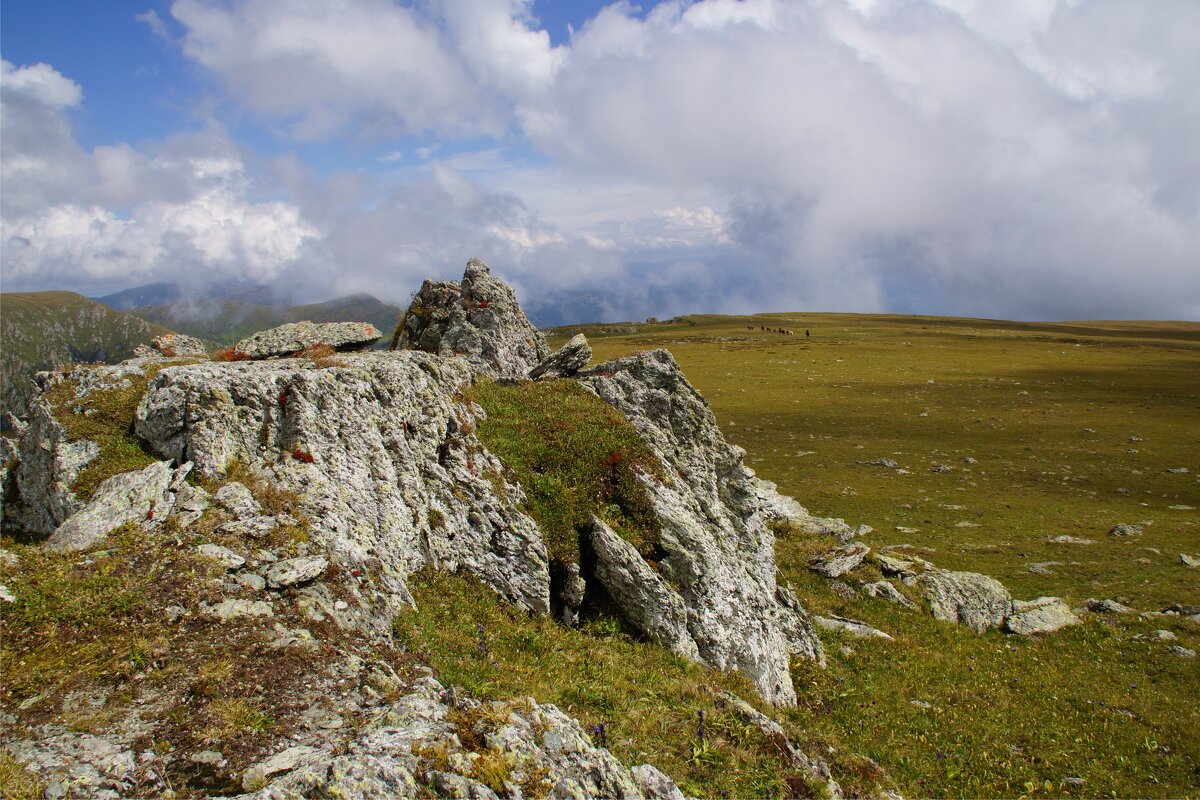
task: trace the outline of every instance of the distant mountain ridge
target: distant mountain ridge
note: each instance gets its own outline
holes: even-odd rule
[[[399,307],[384,303],[368,293],[359,293],[316,304],[290,306],[259,303],[227,297],[189,300],[179,299],[152,305],[129,307],[128,312],[144,320],[190,335],[225,345],[233,344],[251,334],[289,322],[303,321],[322,322],[368,322],[389,333],[395,326],[402,311]],[[140,292],[148,287],[117,294],[116,303],[130,297],[129,292]]]
[[[0,294],[0,374],[2,381],[0,392],[0,412],[22,413],[32,392],[32,377],[36,372],[74,363],[123,360],[132,356],[134,348],[156,336],[171,333],[168,329],[66,290],[40,292]]]

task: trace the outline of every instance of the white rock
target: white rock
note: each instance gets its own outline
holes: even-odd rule
[[[1041,597],[1031,601],[1013,601],[1013,612],[1005,621],[1005,629],[1011,633],[1027,635],[1049,633],[1071,625],[1079,624],[1081,620],[1073,614],[1067,604],[1058,597]]]
[[[245,564],[245,558],[233,551],[225,547],[211,543],[207,543],[198,546],[197,551],[203,556],[216,560],[229,570],[237,570]]]
[[[113,529],[130,522],[143,524],[168,514],[174,497],[168,492],[173,473],[169,462],[155,462],[143,470],[124,473],[110,477],[99,486],[87,506],[64,522],[47,541],[45,545],[48,549],[63,552],[83,550],[103,540]]]
[[[275,563],[268,569],[266,576],[267,585],[275,590],[298,585],[314,580],[328,569],[329,561],[323,556],[309,556],[282,560]]]

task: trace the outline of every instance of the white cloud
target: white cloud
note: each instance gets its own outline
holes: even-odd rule
[[[0,60],[0,83],[11,93],[26,95],[36,101],[54,109],[63,109],[79,105],[83,98],[81,87],[76,83],[62,75],[52,67],[44,63],[17,68],[6,60]]]

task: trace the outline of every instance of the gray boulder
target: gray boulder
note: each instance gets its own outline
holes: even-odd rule
[[[1089,611],[1095,613],[1102,613],[1125,614],[1133,613],[1134,609],[1126,605],[1110,599],[1087,599],[1086,606]]]
[[[169,463],[163,461],[154,463],[142,470],[124,473],[109,478],[99,486],[90,502],[80,511],[73,515],[54,532],[44,545],[49,549],[62,552],[83,550],[102,540],[114,529],[130,522],[144,524],[166,516],[169,512],[175,496],[169,491],[174,475]]]
[[[1143,526],[1139,524],[1118,523],[1109,530],[1109,535],[1115,537],[1125,537],[1143,534]]]
[[[1011,633],[1027,635],[1049,633],[1071,625],[1079,624],[1081,620],[1073,614],[1067,604],[1058,597],[1041,597],[1031,601],[1013,601],[1013,613],[1004,622],[1005,630]]]
[[[227,570],[237,570],[245,564],[246,558],[223,546],[211,543],[207,543],[198,546],[197,550],[201,555],[214,560],[226,567]]]
[[[237,481],[230,481],[218,489],[213,498],[217,504],[231,514],[235,519],[242,520],[248,519],[258,516],[262,513],[262,509],[249,489],[243,484]]]
[[[864,584],[862,588],[868,596],[881,598],[904,606],[910,608],[916,608],[916,604],[906,596],[899,591],[891,582],[885,580],[881,580],[871,583]]]
[[[135,349],[135,355],[144,356],[158,355],[168,358],[205,358],[209,355],[207,346],[200,340],[184,334],[174,333],[169,333],[151,339],[148,346],[140,346]]]
[[[325,572],[329,565],[329,561],[323,556],[309,556],[281,560],[275,563],[269,568],[266,574],[266,580],[269,587],[275,589],[281,589],[302,584],[314,580]]]
[[[528,378],[535,380],[549,380],[573,376],[586,366],[592,356],[591,348],[583,334],[577,334],[558,350],[531,370]]]
[[[471,258],[460,283],[426,281],[416,295],[397,328],[392,348],[413,349],[446,356],[462,355],[481,372],[492,377],[523,378],[551,354],[543,335],[533,327],[521,309],[511,288],[491,275],[489,267],[480,260]]]
[[[854,542],[837,548],[815,557],[809,561],[809,569],[827,578],[836,578],[841,577],[855,568],[863,561],[870,552],[870,548],[861,542]]]
[[[603,586],[615,603],[624,619],[649,639],[662,645],[682,656],[694,660],[699,658],[698,649],[687,628],[687,611],[683,599],[646,563],[633,545],[623,539],[601,520],[593,518],[587,533],[594,557],[593,567],[595,579]]]
[[[935,569],[924,572],[919,578],[924,588],[924,594],[935,618],[964,625],[979,633],[991,628],[999,627],[1012,612],[1013,603],[1010,593],[999,581],[987,576],[970,572],[958,572]]]
[[[263,359],[293,355],[311,346],[326,345],[340,351],[355,351],[365,349],[379,340],[383,334],[371,324],[363,322],[343,322],[315,323],[306,321],[285,324],[275,328],[259,332],[238,342],[234,349],[252,359]]]
[[[788,504],[773,498],[774,488],[759,480],[743,463],[744,451],[727,443],[703,397],[690,385],[668,350],[655,350],[611,361],[580,374],[579,380],[605,401],[622,411],[659,460],[666,480],[643,479],[660,527],[658,570],[682,598],[687,609],[688,629],[703,662],[722,670],[737,670],[746,675],[767,699],[786,706],[796,702],[788,666],[789,644],[785,628],[808,623],[781,606],[776,594],[774,536],[767,527]]]
[[[835,615],[827,617],[814,614],[813,619],[818,626],[828,630],[844,632],[859,638],[879,638],[887,640],[893,640],[892,636],[883,631],[876,628],[863,621]]]

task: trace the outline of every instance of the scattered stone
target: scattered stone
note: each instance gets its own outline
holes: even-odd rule
[[[880,580],[872,583],[865,584],[863,587],[864,592],[872,597],[879,597],[902,605],[909,608],[916,608],[916,604],[906,596],[899,591],[892,583],[884,580]]]
[[[176,498],[172,511],[181,527],[187,528],[199,520],[209,506],[210,500],[208,492],[201,487],[184,482],[175,490]]]
[[[556,352],[544,360],[530,371],[529,378],[533,380],[550,380],[574,376],[587,365],[592,356],[592,351],[584,335],[578,333]]]
[[[1190,470],[1186,467],[1178,467],[1176,468],[1168,468],[1166,471],[1173,474],[1188,474]]]
[[[87,505],[61,525],[44,544],[48,549],[63,552],[83,550],[104,539],[113,529],[130,522],[142,524],[154,521],[158,515],[165,517],[169,512],[173,498],[169,493],[173,472],[168,461],[154,463],[142,470],[123,473],[110,477],[101,484]]]
[[[329,564],[328,559],[323,556],[308,556],[282,560],[275,563],[267,571],[266,580],[269,587],[273,589],[281,589],[302,584],[314,580],[326,571]]]
[[[1178,645],[1169,645],[1166,651],[1178,657],[1187,658],[1194,658],[1196,654],[1195,650]]]
[[[16,598],[4,584],[0,584],[0,601],[11,603],[15,602]]]
[[[970,457],[966,457],[962,460],[968,465],[978,463],[976,458]]]
[[[1143,534],[1143,526],[1139,524],[1118,523],[1109,530],[1109,535],[1116,537],[1124,537]]]
[[[230,481],[220,488],[213,497],[216,503],[238,519],[246,519],[261,515],[262,509],[249,489],[242,483],[235,481]]]
[[[853,542],[812,558],[808,562],[811,570],[827,578],[838,578],[856,568],[866,557],[870,552],[870,548],[862,542]]]
[[[290,772],[305,763],[313,761],[318,757],[324,755],[323,751],[309,746],[293,746],[256,765],[245,771],[242,782],[242,786],[245,791],[254,791],[263,786],[269,778],[283,773]]]
[[[246,588],[255,591],[263,591],[267,585],[264,577],[258,574],[251,572],[240,572],[235,576],[235,580],[241,585]]]
[[[285,324],[275,328],[259,332],[238,342],[235,347],[236,351],[256,360],[293,355],[308,348],[324,344],[340,351],[355,351],[365,349],[379,340],[383,334],[371,324],[363,322],[338,322],[316,323],[306,321]]]
[[[1195,568],[1200,567],[1200,557],[1192,556],[1181,553],[1180,556],[1180,560],[1183,565],[1190,568]]]
[[[1094,540],[1066,535],[1053,536],[1047,540],[1049,543],[1064,544],[1089,545],[1095,543]]]
[[[834,615],[828,617],[813,615],[814,622],[819,626],[828,630],[843,631],[859,638],[880,638],[890,640],[894,639],[890,635],[861,621]]]
[[[1086,782],[1084,778],[1071,776],[1073,777],[1067,777],[1063,779],[1063,783],[1076,788],[1084,786]]]
[[[855,599],[858,595],[857,591],[854,587],[843,581],[837,580],[831,580],[827,587],[840,598],[847,601]]]
[[[1088,599],[1086,604],[1088,610],[1094,613],[1102,613],[1125,614],[1133,613],[1134,609],[1114,600],[1108,599]]]
[[[1030,573],[1042,575],[1052,575],[1054,574],[1050,567],[1059,565],[1063,562],[1053,561],[1047,562],[1037,562],[1030,564],[1027,568]]]
[[[229,571],[237,570],[245,564],[245,558],[233,551],[225,547],[210,543],[206,543],[197,547],[198,552],[203,556],[214,559],[226,567]]]
[[[970,572],[957,572],[936,569],[926,571],[921,577],[926,598],[930,604],[932,614],[937,619],[963,624],[978,633],[1000,626],[1012,611],[1012,599],[1010,593],[999,581],[987,576]]]
[[[982,527],[977,523],[969,521],[958,521],[954,527],[959,528],[975,528]]]
[[[201,604],[201,612],[225,622],[240,618],[274,617],[274,612],[270,603],[262,601],[253,601],[241,599],[227,599],[214,606]]]
[[[1041,597],[1031,601],[1013,600],[1013,612],[1005,621],[1005,629],[1011,633],[1026,635],[1049,633],[1071,625],[1079,624],[1081,620],[1073,614],[1065,602],[1058,597]]]
[[[1139,641],[1174,641],[1177,637],[1173,632],[1163,629],[1158,629],[1151,632],[1134,635],[1133,639]]]
[[[1172,510],[1187,511],[1195,510],[1195,507],[1189,505],[1183,504],[1176,504],[1168,507]]]
[[[942,474],[950,472],[954,469],[952,466],[945,464],[936,464],[931,471],[936,474]]]
[[[278,527],[278,519],[268,516],[257,516],[249,518],[234,520],[224,523],[217,530],[224,534],[241,538],[247,537],[257,539],[265,537]]]
[[[1200,605],[1184,604],[1175,603],[1161,610],[1163,614],[1176,615],[1192,616],[1200,614]]]
[[[1123,487],[1119,487],[1115,489],[1116,493],[1123,495],[1129,495],[1131,492],[1129,488]]]
[[[875,465],[884,467],[890,469],[897,469],[899,466],[897,462],[889,458],[880,458],[869,461],[860,461],[859,464],[868,465]]]
[[[924,709],[929,709],[934,708],[932,704],[928,702],[914,699],[909,701],[911,705]]]
[[[173,623],[177,621],[186,614],[186,610],[184,607],[177,605],[172,605],[166,608],[164,612],[169,622]]]
[[[876,552],[873,556],[874,559],[879,566],[884,575],[901,577],[916,574],[915,565],[913,561],[902,559],[883,553]]]

